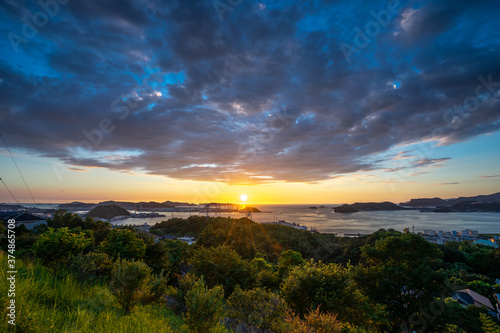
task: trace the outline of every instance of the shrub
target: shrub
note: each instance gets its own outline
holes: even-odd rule
[[[148,281],[146,289],[144,294],[142,298],[141,297],[141,302],[145,304],[158,303],[164,303],[165,299],[163,297],[166,291],[167,287],[167,277],[163,275],[163,271],[156,275],[152,275],[151,279]]]
[[[144,257],[146,250],[146,245],[143,239],[139,238],[134,232],[128,229],[115,229],[110,231],[107,237],[99,246],[99,251],[108,254],[114,259],[121,258],[131,260],[138,260]]]
[[[106,279],[106,278],[110,277],[113,266],[113,262],[110,256],[104,253],[91,252],[85,255],[81,253],[76,256],[70,257],[68,266],[70,270],[76,277],[80,281],[94,281],[102,278]]]
[[[492,317],[487,315],[488,314],[480,314],[480,320],[482,324],[482,330],[486,333],[500,333],[500,326],[496,323],[493,321]]]
[[[240,257],[236,251],[226,246],[211,248],[201,248],[196,251],[191,261],[193,268],[193,273],[198,276],[204,278],[208,287],[213,287],[217,285],[223,285],[228,296],[232,293],[236,285],[240,285],[244,289],[248,288],[252,285],[254,277],[251,273],[248,263]]]
[[[85,238],[84,233],[71,233],[67,228],[63,228],[56,230],[49,228],[49,230],[41,235],[37,242],[33,246],[33,250],[36,256],[45,264],[52,265],[66,261],[67,257],[79,254],[91,243],[91,240]]]
[[[258,328],[262,331],[267,330],[272,330],[276,331],[280,328],[287,310],[286,302],[277,295],[262,288],[256,288],[251,290],[243,291],[237,286],[234,291],[228,299],[229,316],[235,319],[244,327],[245,331],[250,331],[252,326]]]
[[[194,283],[193,288],[186,293],[185,300],[187,309],[185,317],[185,321],[187,325],[192,331],[200,333],[208,333],[217,327],[224,314],[224,306],[223,302],[224,292],[221,286],[217,286],[211,289],[207,289],[204,281],[201,279]]]
[[[169,249],[166,243],[162,241],[157,243],[154,242],[147,244],[145,254],[144,260],[147,265],[153,269],[153,273],[157,274],[163,271],[171,271],[171,266]]]
[[[315,310],[311,310],[306,314],[304,319],[302,319],[298,316],[292,313],[287,316],[286,321],[288,325],[285,332],[294,333],[338,333],[342,332],[343,326],[341,322],[336,319],[337,315],[328,312],[326,313],[320,313],[320,307],[318,306]]]
[[[318,263],[310,261],[305,265],[293,267],[288,276],[283,282],[281,288],[283,296],[287,302],[300,316],[304,316],[309,308],[315,308],[320,305],[323,312],[331,312],[336,313],[341,321],[349,322],[357,324],[366,323],[370,322],[372,316],[377,309],[374,309],[369,302],[367,297],[359,291],[351,277],[351,272],[349,268],[345,268],[339,265]]]
[[[123,259],[119,259],[114,264],[111,277],[110,289],[115,296],[125,313],[129,313],[135,305],[145,294],[148,289],[151,277],[151,269],[144,263],[140,261],[128,261]]]
[[[292,250],[288,250],[281,253],[278,262],[278,276],[280,280],[284,279],[288,274],[291,269],[296,266],[300,266],[305,264],[306,262],[302,257],[301,253]]]

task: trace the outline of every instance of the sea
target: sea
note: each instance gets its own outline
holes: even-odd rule
[[[467,229],[476,230],[480,233],[487,233],[500,234],[500,213],[492,213],[480,212],[464,213],[460,212],[446,213],[421,212],[417,210],[379,211],[370,211],[345,214],[334,212],[333,208],[339,205],[324,205],[324,208],[311,209],[312,206],[321,207],[318,205],[307,205],[251,205],[263,212],[253,213],[250,218],[254,221],[260,223],[280,220],[305,226],[309,229],[313,228],[322,233],[335,233],[341,236],[347,234],[369,234],[381,229],[394,229],[401,232],[406,228],[420,232],[425,229],[449,231],[457,231]],[[165,217],[138,218],[130,218],[110,222],[115,225],[152,225],[175,217],[186,218],[192,215],[206,216],[206,213],[190,212],[158,212]],[[229,213],[216,213],[210,212],[208,216],[219,216],[237,218],[246,217],[248,214],[235,212]],[[26,203],[24,207],[57,208],[57,204],[45,204],[35,205]]]

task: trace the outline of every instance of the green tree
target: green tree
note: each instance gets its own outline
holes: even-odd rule
[[[279,287],[277,276],[274,272],[273,265],[268,262],[263,258],[254,258],[250,263],[250,268],[252,272],[256,279],[256,285],[262,287],[274,289]]]
[[[115,296],[125,313],[129,313],[140,299],[147,296],[151,282],[151,269],[143,261],[130,261],[123,259],[118,259],[114,264],[111,276],[111,281],[109,286],[111,291]]]
[[[365,262],[366,266],[358,271],[357,279],[359,285],[371,299],[386,306],[389,311],[390,322],[394,330],[402,329],[406,332],[412,331],[412,319],[418,314],[420,310],[429,308],[430,303],[434,300],[434,296],[444,289],[444,274],[437,272],[442,254],[436,246],[429,243],[417,234],[406,233],[399,236],[394,236],[382,239],[376,242],[374,246],[365,245],[362,249],[362,257]]]
[[[420,332],[456,332],[479,333],[483,332],[480,318],[481,314],[487,314],[488,311],[484,309],[473,305],[468,307],[464,307],[455,300],[451,298],[444,299],[437,299],[433,305],[426,310],[426,313],[422,313],[414,323],[414,330]],[[457,328],[454,330],[454,325]]]
[[[211,331],[217,326],[224,315],[224,304],[223,302],[224,292],[222,287],[218,286],[208,290],[202,278],[194,283],[192,289],[188,291],[185,297],[186,309],[185,321],[187,325],[193,332],[202,333],[207,333]]]
[[[203,248],[199,248],[194,254],[190,262],[192,264],[193,272],[196,276],[203,277],[208,287],[213,287],[217,285],[223,285],[227,295],[232,293],[236,285],[240,285],[242,288],[246,289],[252,286],[255,277],[251,273],[248,262],[242,259],[236,251],[226,246],[218,246],[220,247]]]
[[[335,264],[326,264],[319,262],[308,261],[306,265],[293,267],[288,276],[282,283],[281,288],[283,296],[292,309],[297,312],[300,316],[304,316],[310,308],[316,308],[321,305],[321,311],[334,313],[338,315],[338,319],[343,322],[347,322],[372,328],[380,324],[378,317],[381,308],[371,306],[369,299],[358,290],[351,276],[351,270]]]
[[[145,253],[144,260],[147,265],[152,268],[154,274],[158,274],[162,271],[167,272],[171,272],[171,265],[169,248],[165,242],[161,241],[159,242],[152,242],[147,244]]]
[[[49,230],[42,234],[33,246],[33,250],[35,254],[44,264],[51,265],[60,264],[66,261],[66,258],[81,253],[86,247],[90,245],[91,241],[90,239],[86,239],[84,233],[71,233],[68,228],[63,228],[56,230],[49,228]]]
[[[228,299],[227,303],[229,308],[229,316],[237,320],[244,327],[245,331],[250,331],[251,327],[258,328],[260,333],[269,330],[278,331],[282,325],[283,319],[287,311],[287,307],[284,301],[278,295],[261,288],[243,291],[238,285]]]
[[[52,218],[47,219],[47,226],[56,229],[66,227],[71,229],[72,228],[78,227],[82,225],[82,218],[77,215],[62,209],[59,209],[54,213]]]
[[[278,277],[280,281],[285,278],[288,273],[293,267],[303,265],[307,262],[303,258],[301,253],[293,250],[288,250],[281,253],[278,260]]]
[[[483,332],[488,333],[500,333],[500,326],[493,321],[491,317],[486,314],[480,314],[480,320],[482,324],[482,328]]]
[[[106,239],[100,244],[98,250],[109,255],[114,259],[120,258],[124,259],[135,260],[142,259],[146,252],[146,245],[143,239],[139,238],[134,232],[128,229],[112,229]]]

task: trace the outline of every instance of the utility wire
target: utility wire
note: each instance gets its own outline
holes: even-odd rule
[[[4,144],[12,159],[23,181],[34,203],[37,204],[33,196],[31,191],[26,182],[15,160],[2,135],[1,133],[0,136],[1,137]]]
[[[14,196],[3,180],[1,177],[0,180],[8,191],[12,197],[15,201],[16,202],[19,204],[19,202]]]

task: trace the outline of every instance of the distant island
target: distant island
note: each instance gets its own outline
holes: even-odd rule
[[[398,210],[403,210],[407,209],[390,202],[385,202],[375,203],[371,202],[369,203],[356,203],[349,205],[350,204],[345,204],[341,206],[334,208],[334,211],[340,213],[351,213],[361,211],[375,211]]]
[[[98,206],[93,209],[86,214],[86,216],[105,219],[109,220],[117,216],[128,216],[131,214],[127,210],[117,205],[113,204],[109,205],[104,205]]]
[[[352,206],[352,205],[345,204],[338,207],[335,207],[333,208],[336,213],[350,213],[359,212],[359,210],[353,207]]]
[[[239,210],[240,213],[249,213],[247,212],[256,213],[260,213],[262,212],[258,209],[254,207],[246,207],[244,208]]]

